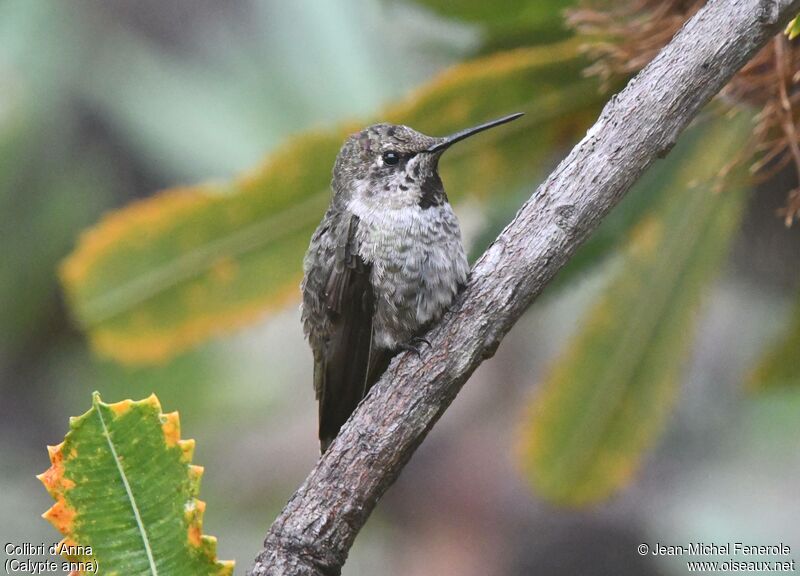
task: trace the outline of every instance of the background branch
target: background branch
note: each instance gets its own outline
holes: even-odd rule
[[[343,428],[338,437],[274,522],[253,568],[252,575],[338,575],[354,539],[383,493],[394,482],[404,465],[478,365],[493,354],[505,334],[601,220],[611,210],[654,160],[668,153],[680,133],[727,81],[800,10],[800,0],[710,0],[640,74],[607,104],[596,124],[525,204],[514,219],[475,264],[468,286],[440,324],[427,335],[432,348],[423,350],[422,359],[412,354],[400,355]]]

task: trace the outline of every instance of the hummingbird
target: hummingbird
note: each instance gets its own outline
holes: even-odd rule
[[[429,343],[420,336],[442,316],[466,281],[469,270],[458,221],[448,201],[438,170],[439,157],[452,145],[482,131],[515,120],[523,114],[516,113],[443,137],[431,137],[404,125],[376,124],[346,138],[333,167],[331,203],[312,237],[303,265],[301,320],[314,357],[314,387],[319,409],[319,438],[323,455],[344,423],[386,369],[393,356],[406,349],[420,354],[420,345]]]

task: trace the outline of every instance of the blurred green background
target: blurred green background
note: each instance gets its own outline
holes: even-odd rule
[[[570,2],[549,2],[520,13],[545,27],[512,26],[468,3],[456,9],[448,3],[365,0],[238,1],[8,0],[0,3],[0,388],[0,501],[2,542],[54,543],[60,537],[39,515],[52,504],[35,476],[49,466],[45,445],[62,441],[69,417],[88,410],[93,389],[107,401],[158,394],[165,411],[180,410],[184,437],[197,439],[195,462],[206,467],[201,496],[208,504],[204,531],[219,538],[219,557],[237,559],[237,575],[249,568],[271,521],[316,461],[318,451],[310,359],[294,304],[244,329],[154,366],[127,367],[94,355],[69,315],[57,277],[57,264],[73,250],[80,232],[106,213],[169,186],[230,179],[256,165],[291,134],[374,116],[445,68],[472,57],[515,46],[563,39],[559,11]],[[800,506],[796,480],[800,472],[800,387],[795,379],[755,393],[744,384],[761,355],[785,335],[798,287],[800,235],[774,216],[793,180],[783,173],[753,192],[723,272],[705,291],[702,306],[689,314],[697,319],[697,335],[679,373],[681,391],[665,428],[628,486],[610,500],[582,509],[558,507],[531,490],[517,452],[519,423],[539,381],[619,266],[618,258],[606,259],[546,295],[515,327],[494,359],[481,367],[408,466],[359,537],[345,568],[345,574],[457,574],[463,576],[547,573],[604,574],[683,574],[684,565],[636,555],[637,543],[742,542],[750,544],[787,543],[800,552]],[[523,185],[459,203],[457,213],[477,252],[511,216],[538,180],[531,175]],[[549,135],[542,143],[540,178],[576,140]],[[621,214],[637,215],[651,204],[645,190],[631,200]],[[656,167],[659,181],[671,179],[688,160]],[[688,144],[686,156],[702,165],[705,147]]]

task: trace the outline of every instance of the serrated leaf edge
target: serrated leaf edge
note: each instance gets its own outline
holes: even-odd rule
[[[202,534],[202,524],[206,503],[197,498],[204,469],[201,465],[191,464],[195,445],[194,439],[180,439],[180,422],[178,412],[162,413],[161,405],[154,393],[139,402],[128,399],[113,403],[104,403],[96,390],[92,395],[92,407],[79,417],[70,417],[70,430],[61,444],[46,447],[52,465],[37,477],[56,502],[42,516],[65,536],[58,545],[74,546],[78,544],[68,536],[72,522],[77,513],[66,501],[66,493],[75,486],[75,482],[64,475],[65,458],[74,457],[74,453],[65,456],[64,449],[67,439],[80,424],[96,412],[133,510],[147,554],[153,576],[158,574],[147,536],[126,476],[109,434],[105,421],[99,408],[103,407],[112,411],[116,418],[138,405],[148,405],[156,410],[161,420],[165,443],[169,446],[178,446],[182,452],[181,460],[187,464],[187,474],[190,479],[189,498],[185,512],[188,526],[187,541],[190,546],[200,549],[217,567],[221,576],[232,576],[235,562],[218,560],[216,556],[217,538]],[[64,558],[75,559],[64,552]]]

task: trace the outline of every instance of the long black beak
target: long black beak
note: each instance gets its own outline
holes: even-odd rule
[[[426,152],[432,153],[444,150],[453,144],[485,130],[510,122],[522,116],[524,113],[515,113],[471,128],[465,129],[448,136],[441,139],[435,144],[426,149]]]

